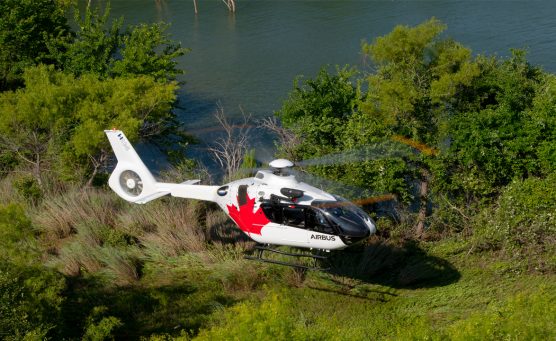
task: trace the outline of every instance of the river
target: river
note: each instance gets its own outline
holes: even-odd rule
[[[192,0],[112,0],[112,12],[114,16],[124,16],[126,23],[165,21],[171,24],[170,31],[173,38],[192,51],[178,61],[186,73],[180,80],[185,82],[180,93],[180,107],[178,114],[187,130],[207,143],[213,139],[215,123],[213,113],[219,104],[232,119],[240,118],[242,110],[257,118],[272,115],[286,98],[296,76],[313,77],[322,65],[350,64],[365,67],[360,51],[361,41],[371,41],[376,37],[388,33],[397,24],[416,25],[434,16],[449,26],[445,34],[471,48],[475,54],[509,56],[509,48],[525,48],[529,51],[528,59],[548,71],[556,72],[556,41],[556,2],[542,1],[391,1],[297,1],[237,0],[237,12],[231,15],[221,0],[199,0],[199,14],[195,15]],[[265,133],[255,130],[252,137],[252,144],[267,154],[273,143]],[[192,151],[194,156],[203,158],[203,150],[198,148]]]

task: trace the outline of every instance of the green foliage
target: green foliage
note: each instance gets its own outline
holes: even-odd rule
[[[121,40],[120,30],[123,22],[122,18],[109,23],[110,9],[108,5],[101,16],[99,8],[92,9],[88,5],[82,19],[79,12],[76,8],[74,19],[78,29],[74,37],[70,37],[64,41],[58,41],[58,46],[51,46],[57,55],[58,62],[62,69],[75,75],[79,75],[87,73],[93,73],[102,76],[108,75],[111,66],[113,62],[113,56],[118,50]]]
[[[547,254],[555,254],[556,250],[554,248],[556,232],[556,172],[545,179],[529,178],[523,181],[515,181],[503,190],[495,206],[483,210],[474,223],[475,235],[475,243],[479,249],[490,248],[507,250],[511,255],[518,255],[525,258],[531,258],[531,262],[536,261],[531,257],[542,255],[544,259]],[[556,262],[545,262],[543,266],[547,269],[556,267]]]
[[[60,321],[61,306],[63,301],[62,293],[65,288],[65,281],[60,275],[52,271],[36,266],[30,267],[18,266],[0,259],[0,298],[2,302],[0,306],[0,329],[7,340],[20,340],[24,338],[41,339],[56,335],[55,327]]]
[[[404,340],[497,340],[505,339],[510,340],[546,340],[556,337],[556,331],[553,324],[556,317],[556,310],[552,303],[555,298],[554,291],[542,286],[537,292],[516,294],[501,305],[491,305],[483,311],[478,311],[463,319],[455,322],[442,330],[434,330],[430,325],[431,321],[423,318],[417,318],[409,328],[399,329],[395,339]]]
[[[121,32],[123,19],[111,21],[109,5],[101,12],[99,7],[92,9],[87,5],[83,16],[75,9],[76,32],[70,32],[64,14],[69,2],[58,3],[53,0],[27,1],[10,1],[1,2],[0,65],[0,90],[25,82],[26,88],[18,92],[4,92],[0,99],[0,143],[1,174],[5,174],[17,167],[29,170],[39,183],[44,171],[54,171],[64,179],[80,181],[87,178],[90,185],[108,156],[108,147],[101,130],[116,126],[133,139],[146,136],[163,148],[181,150],[190,139],[181,131],[172,111],[177,84],[172,81],[181,73],[175,60],[187,51],[171,40],[166,33],[167,26],[160,24],[131,26],[127,32]]]
[[[291,313],[289,308],[292,304],[289,298],[283,293],[271,292],[268,298],[263,301],[260,305],[252,302],[241,303],[231,308],[223,315],[223,319],[219,325],[200,333],[196,340],[244,340],[248,339],[259,340],[290,340],[294,339],[313,340],[321,340],[327,336],[321,331],[311,331],[301,318]]]
[[[255,170],[259,166],[255,155],[256,151],[255,149],[251,149],[246,152],[244,156],[241,164],[235,176],[238,179],[246,177],[250,177],[254,176]]]
[[[166,127],[174,117],[170,110],[174,101],[177,87],[176,83],[162,84],[146,76],[100,80],[95,75],[85,75],[77,79],[71,75],[55,71],[51,67],[41,66],[26,70],[24,76],[27,88],[12,92],[0,93],[0,131],[6,143],[0,150],[16,151],[23,162],[33,163],[33,175],[38,179],[44,169],[49,170],[55,169],[62,173],[64,178],[78,181],[95,173],[108,155],[109,146],[102,129],[117,127],[125,131],[130,141],[136,141],[144,132],[140,131],[147,125],[150,133]]]
[[[0,260],[26,264],[33,262],[38,254],[36,246],[34,242],[35,233],[32,228],[31,221],[27,216],[23,207],[17,204],[11,204],[4,206],[0,206]]]
[[[309,157],[319,156],[336,150],[336,148],[342,145],[343,126],[355,109],[358,96],[358,89],[353,83],[352,78],[356,72],[347,68],[338,68],[333,76],[322,67],[315,79],[309,79],[301,85],[297,82],[282,108],[276,113],[281,119],[285,127],[290,129],[302,138],[302,142],[296,149],[296,156],[301,159]]]
[[[459,97],[479,74],[479,68],[471,58],[471,51],[460,44],[448,39],[440,39],[440,33],[447,27],[434,18],[414,27],[398,26],[390,33],[375,40],[372,44],[364,43],[362,49],[378,66],[376,73],[368,75],[368,94],[361,108],[366,117],[371,117],[369,123],[374,125],[378,117],[386,122],[393,133],[434,146],[442,139],[441,119],[445,118],[447,113],[458,109]]]
[[[187,51],[177,43],[169,39],[166,33],[168,26],[162,23],[158,23],[150,25],[142,24],[132,27],[130,31],[122,37],[121,48],[120,53],[122,57],[114,61],[112,70],[112,74],[118,76],[143,75],[148,75],[160,81],[167,82],[176,79],[176,76],[183,73],[177,66],[175,59],[184,55]]]
[[[14,180],[13,185],[19,195],[21,195],[24,199],[33,204],[37,204],[42,197],[43,193],[37,180],[30,176],[22,176]]]
[[[439,187],[461,196],[465,195],[480,197],[491,196],[514,179],[523,179],[532,175],[540,176],[548,174],[555,169],[554,158],[554,148],[556,124],[552,93],[556,84],[552,75],[543,75],[539,69],[529,65],[521,51],[514,51],[513,57],[507,61],[483,60],[480,63],[483,74],[478,88],[482,94],[477,96],[484,99],[478,111],[461,112],[452,116],[449,121],[450,145],[442,156],[442,166],[439,167],[437,175]]]
[[[553,303],[556,298],[554,291],[542,287],[539,292],[529,295],[523,294],[519,294],[512,298],[500,308],[493,307],[483,312],[479,312],[462,321],[454,323],[448,330],[449,338],[455,340],[483,340],[487,339],[492,340],[509,339],[532,340],[546,340],[556,337],[556,331],[554,328],[554,322],[556,319],[556,308]]]
[[[184,55],[187,51],[180,44],[169,39],[167,32],[168,26],[162,23],[132,25],[126,31],[122,33],[123,18],[110,21],[110,8],[108,4],[101,15],[99,7],[92,8],[87,5],[83,17],[76,8],[74,19],[78,28],[74,35],[65,39],[60,39],[50,46],[51,53],[56,56],[57,62],[64,71],[77,75],[93,73],[102,78],[122,76],[126,77],[144,75],[152,77],[158,81],[165,82],[175,80],[176,76],[183,73],[177,66],[175,59]]]
[[[39,339],[55,335],[54,327],[59,323],[61,307],[63,300],[62,292],[65,288],[65,282],[62,276],[56,272],[44,268],[37,264],[39,253],[35,241],[35,234],[31,226],[31,222],[20,205],[11,204],[6,206],[0,206],[0,302],[0,328],[3,337],[9,340],[19,340],[23,338]]]
[[[104,306],[99,306],[93,308],[87,320],[87,327],[82,339],[89,341],[97,341],[111,339],[113,340],[114,338],[112,334],[115,329],[122,326],[122,322],[117,318],[113,316],[104,316],[108,310],[108,308]]]
[[[49,45],[56,40],[68,39],[70,30],[62,7],[53,0],[2,0],[0,4],[0,91],[20,86],[22,82],[21,76],[25,68],[43,62],[50,62],[53,58],[50,53]]]

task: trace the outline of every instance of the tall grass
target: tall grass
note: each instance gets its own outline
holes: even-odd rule
[[[84,221],[98,223],[109,226],[114,226],[115,217],[117,216],[118,209],[121,205],[113,194],[100,190],[90,189],[81,190],[73,189],[68,192],[58,196],[50,197],[41,204],[35,211],[32,218],[35,225],[39,227],[45,238],[47,244],[51,247],[55,247],[59,241],[64,239],[77,232],[76,226]]]
[[[119,216],[118,221],[123,229],[134,234],[145,249],[145,253],[151,257],[174,257],[186,252],[202,252],[206,250],[206,237],[204,228],[199,223],[201,212],[201,204],[184,200],[170,198],[163,201],[153,202],[143,206],[132,208]]]
[[[196,264],[188,266],[192,268],[203,268],[212,273],[220,273],[215,278],[231,290],[242,288],[246,290],[255,286],[258,279],[257,275],[245,276],[246,280],[240,279],[245,267],[242,259],[243,251],[252,245],[242,234],[225,215],[204,203],[173,198],[166,198],[143,205],[137,205],[125,203],[111,192],[94,189],[79,190],[71,189],[66,193],[50,198],[34,209],[32,217],[34,223],[42,233],[43,244],[50,255],[50,263],[56,266],[60,271],[69,276],[77,276],[87,274],[97,275],[119,285],[129,285],[140,279],[144,262],[153,262],[159,266],[182,267],[179,263],[185,261],[184,265],[194,259]],[[191,255],[187,261],[182,255]],[[239,236],[239,242],[235,242]]]

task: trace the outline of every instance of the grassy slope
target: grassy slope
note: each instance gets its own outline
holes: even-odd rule
[[[492,254],[469,255],[460,248],[461,243],[447,241],[425,245],[427,255],[447,259],[459,273],[458,278],[446,273],[450,278],[432,278],[428,275],[425,281],[417,280],[408,287],[393,288],[389,285],[374,284],[363,281],[317,273],[310,273],[299,287],[286,286],[276,282],[270,292],[278,297],[273,304],[284,305],[276,316],[266,316],[270,319],[289,319],[288,327],[292,332],[283,339],[294,336],[299,338],[367,340],[388,338],[395,339],[497,339],[504,336],[521,339],[556,337],[556,309],[553,304],[556,297],[556,276],[550,275],[515,273],[510,262],[492,261]],[[219,318],[218,327],[201,333],[201,338],[245,338],[237,326],[250,320],[251,315],[240,313],[272,308],[270,303],[254,301]],[[247,333],[257,333],[257,327],[253,327],[254,331],[246,328]],[[388,274],[377,274],[378,278]]]
[[[427,339],[497,339],[504,336],[520,339],[543,339],[556,337],[556,277],[553,272],[543,274],[527,264],[527,259],[522,257],[517,262],[507,255],[487,250],[474,250],[469,242],[454,238],[422,243],[373,240],[367,246],[334,254],[331,273],[296,271],[288,268],[243,260],[242,253],[250,243],[229,243],[239,237],[230,222],[219,212],[197,203],[168,199],[144,206],[133,206],[124,203],[108,192],[96,190],[83,192],[71,190],[36,207],[28,207],[28,212],[39,232],[44,264],[57,269],[67,276],[67,288],[62,309],[63,321],[60,334],[70,338],[79,338],[114,317],[122,322],[102,331],[117,337],[136,339],[140,337],[166,338],[235,339]],[[3,199],[17,196],[3,185]]]

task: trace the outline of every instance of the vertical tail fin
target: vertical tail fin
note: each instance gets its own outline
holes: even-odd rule
[[[115,154],[118,162],[116,167],[109,178],[109,185],[114,192],[127,201],[138,203],[144,203],[170,193],[169,191],[160,191],[157,187],[157,182],[134,149],[122,131],[118,130],[104,130],[107,136]]]

